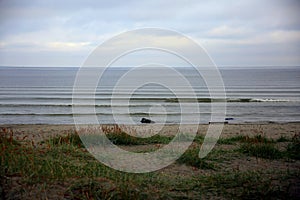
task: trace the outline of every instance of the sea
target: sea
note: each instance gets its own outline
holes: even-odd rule
[[[74,124],[73,115],[83,115],[87,117],[96,115],[99,124],[114,124],[119,123],[140,124],[141,118],[147,118],[157,123],[175,124],[182,123],[183,118],[185,123],[192,123],[195,117],[200,117],[200,124],[206,124],[211,121],[212,111],[211,106],[226,103],[226,114],[223,120],[232,123],[273,123],[300,122],[300,67],[220,67],[219,70],[224,83],[226,99],[212,99],[204,79],[191,67],[173,67],[189,81],[196,95],[196,104],[199,108],[199,111],[192,110],[188,112],[182,112],[180,101],[186,105],[192,103],[189,98],[193,98],[184,87],[176,83],[177,77],[171,74],[156,73],[155,68],[150,76],[158,76],[162,79],[174,79],[172,87],[177,87],[176,91],[186,98],[179,99],[169,88],[161,85],[145,83],[145,85],[140,86],[133,92],[125,87],[115,93],[115,87],[122,76],[130,71],[131,67],[112,67],[105,70],[95,90],[87,89],[82,89],[80,96],[82,112],[74,113],[72,108],[74,101],[73,92],[74,82],[79,68],[75,67],[0,67],[0,124]],[[90,92],[94,92],[95,105],[90,104]],[[122,122],[116,121],[116,116],[122,116],[122,119],[132,119]],[[90,106],[94,108],[95,113],[90,112]]]

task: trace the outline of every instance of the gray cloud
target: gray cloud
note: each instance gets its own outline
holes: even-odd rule
[[[54,0],[29,0],[25,1],[9,0],[1,0],[0,5],[0,65],[41,65],[45,66],[54,65],[60,66],[67,65],[80,65],[88,54],[98,45],[105,40],[118,33],[140,27],[158,27],[176,30],[191,37],[206,48],[218,65],[300,65],[299,55],[300,37],[300,16],[299,12],[300,4],[298,0],[277,0],[219,1],[215,0],[207,1],[157,1],[140,1],[136,0],[122,1],[66,0],[62,1]]]

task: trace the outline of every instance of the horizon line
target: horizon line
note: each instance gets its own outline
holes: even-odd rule
[[[239,68],[256,67],[272,67],[276,68],[283,67],[300,67],[300,63],[299,65],[214,65],[217,67],[223,68],[230,67]],[[1,68],[9,67],[18,68],[79,68],[83,66],[46,66],[28,65],[0,65]],[[135,66],[111,66],[109,67],[116,68],[130,68]],[[186,67],[190,68],[192,66],[172,66],[170,67],[178,68],[182,68]],[[99,66],[89,66],[90,68],[97,67]],[[209,67],[211,66],[207,66],[203,67],[202,65],[203,68]]]

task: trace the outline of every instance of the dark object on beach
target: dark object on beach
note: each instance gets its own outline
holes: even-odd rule
[[[141,123],[153,123],[155,122],[151,120],[146,118],[142,118],[141,121]]]
[[[209,122],[209,124],[223,124],[221,123],[225,124],[228,124],[228,121],[223,121],[225,122]]]
[[[234,118],[225,118],[225,120],[234,120]]]

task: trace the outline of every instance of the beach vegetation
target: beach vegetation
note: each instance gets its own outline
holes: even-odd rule
[[[299,171],[291,169],[283,170],[269,162],[268,170],[258,170],[253,167],[250,161],[246,164],[238,160],[244,158],[244,154],[265,158],[267,160],[282,157],[297,159],[297,150],[299,153],[299,139],[295,136],[290,142],[285,154],[276,150],[274,141],[263,137],[233,137],[219,142],[209,155],[202,160],[198,156],[203,136],[197,136],[190,148],[172,165],[163,169],[150,173],[138,174],[121,172],[110,168],[99,162],[88,152],[82,144],[78,133],[56,136],[39,143],[32,144],[22,140],[16,140],[12,131],[8,130],[0,134],[0,194],[3,199],[112,199],[199,199],[213,198],[230,199],[234,198],[243,199],[259,199],[264,198],[295,199],[298,194],[293,192],[295,187],[295,177],[299,177]],[[128,145],[132,148],[143,145],[156,144],[166,144],[172,137],[170,136],[161,136],[139,141],[130,141],[134,138],[119,139],[126,136],[118,133],[108,136],[117,144]],[[232,148],[224,148],[228,144],[240,145],[238,152]],[[232,167],[234,162],[245,166],[240,168]],[[281,158],[280,163],[285,166],[285,160]],[[182,139],[190,139],[187,133]],[[297,163],[290,163],[291,166]]]
[[[242,144],[240,146],[239,151],[248,155],[251,156],[262,158],[271,159],[277,159],[282,158],[282,152],[278,150],[275,146],[274,141],[265,137],[261,135],[256,135],[253,137],[246,136],[241,140]]]
[[[262,158],[273,159],[277,159],[282,158],[282,152],[279,151],[274,145],[274,144],[256,143],[245,143],[241,145],[239,150],[243,153],[248,154],[246,155]]]
[[[239,135],[237,136],[225,138],[219,138],[218,143],[219,144],[223,144],[232,145],[238,143],[236,142],[245,141],[246,139],[246,137],[245,136],[241,136]]]
[[[297,160],[300,160],[300,134],[297,134],[292,138],[292,142],[289,144],[288,145],[286,151],[285,150],[285,155],[289,158]]]
[[[214,164],[209,162],[208,160],[199,158],[199,153],[200,149],[199,147],[189,148],[177,161],[177,163],[189,165],[193,167],[195,167],[201,169],[214,169]]]
[[[288,138],[284,136],[280,136],[276,141],[277,142],[289,142],[292,141]]]

